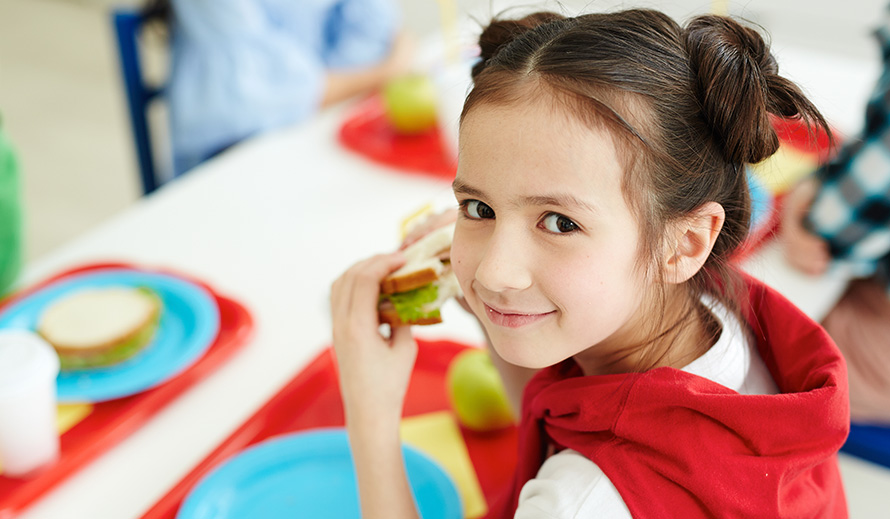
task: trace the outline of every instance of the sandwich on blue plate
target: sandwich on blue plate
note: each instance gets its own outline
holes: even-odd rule
[[[37,332],[54,347],[58,354],[63,370],[85,369],[114,365],[132,357],[145,348],[153,339],[159,324],[162,307],[162,301],[156,293],[145,287],[114,286],[99,288],[89,288],[75,291],[56,300],[43,311],[38,321]]]

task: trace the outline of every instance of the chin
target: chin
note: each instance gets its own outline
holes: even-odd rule
[[[489,339],[494,350],[504,361],[510,364],[524,368],[531,369],[541,369],[559,363],[562,359],[556,359],[542,358],[538,355],[533,354],[539,348],[542,343],[534,340],[529,341],[503,338],[487,329]]]

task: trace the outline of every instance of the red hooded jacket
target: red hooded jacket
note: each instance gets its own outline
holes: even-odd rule
[[[578,451],[598,465],[616,487],[634,518],[846,518],[848,513],[836,456],[849,431],[849,408],[845,365],[840,353],[825,331],[779,294],[752,278],[746,278],[750,300],[744,316],[756,337],[758,349],[781,393],[776,395],[743,395],[706,379],[672,368],[658,368],[642,373],[585,377],[572,359],[540,371],[525,388],[520,429],[518,466],[510,495],[489,513],[489,517],[513,517],[521,488],[541,468],[548,444]]]

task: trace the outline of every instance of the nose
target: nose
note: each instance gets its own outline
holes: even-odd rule
[[[501,292],[527,289],[532,283],[532,275],[529,267],[530,257],[530,250],[526,239],[519,230],[496,226],[486,245],[482,256],[477,267],[475,278],[486,290],[493,292]]]

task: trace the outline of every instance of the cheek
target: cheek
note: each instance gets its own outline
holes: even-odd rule
[[[638,280],[633,272],[632,261],[626,257],[617,257],[611,253],[610,254],[588,255],[569,261],[566,255],[562,256],[559,269],[552,270],[548,277],[551,294],[558,304],[568,309],[578,309],[581,315],[593,315],[617,317],[626,314],[629,308],[635,307],[639,294]]]
[[[452,268],[464,293],[468,293],[469,285],[474,277],[476,261],[473,254],[475,248],[472,241],[469,236],[458,227],[455,231],[451,249],[451,258]]]

